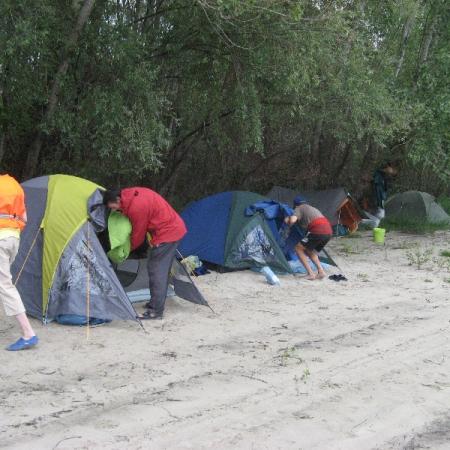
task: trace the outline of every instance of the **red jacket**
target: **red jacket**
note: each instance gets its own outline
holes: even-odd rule
[[[121,207],[122,213],[128,217],[132,225],[131,244],[132,251],[144,242],[147,231],[151,233],[151,245],[157,245],[163,243],[169,243],[179,241],[186,233],[187,229],[182,219],[163,197],[150,189],[135,187],[121,190]]]

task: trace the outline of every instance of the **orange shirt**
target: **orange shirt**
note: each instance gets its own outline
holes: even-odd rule
[[[22,230],[25,226],[26,222],[25,195],[23,190],[19,183],[12,177],[8,175],[0,175],[0,228],[6,228]]]

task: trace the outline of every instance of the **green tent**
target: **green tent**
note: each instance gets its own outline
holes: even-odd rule
[[[418,221],[425,221],[429,223],[450,223],[450,217],[435,200],[433,196],[427,193],[418,191],[408,191],[403,193],[399,193],[394,195],[388,199],[385,205],[386,217],[388,219],[395,219]]]
[[[181,215],[186,224],[188,232],[181,242],[179,248],[183,255],[196,255],[203,261],[218,266],[233,269],[260,268],[264,266],[269,266],[276,270],[292,273],[291,268],[280,245],[282,240],[279,231],[283,221],[281,217],[268,218],[264,212],[258,211],[250,214],[246,213],[247,208],[256,203],[270,201],[266,198],[256,193],[241,191],[228,191],[209,196],[188,205]]]

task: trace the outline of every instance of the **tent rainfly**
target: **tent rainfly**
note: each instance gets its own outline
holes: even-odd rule
[[[408,191],[406,192],[396,194],[389,198],[385,204],[386,218],[390,219],[419,220],[437,224],[442,223],[450,223],[450,217],[436,201],[434,197],[428,193],[417,191]]]

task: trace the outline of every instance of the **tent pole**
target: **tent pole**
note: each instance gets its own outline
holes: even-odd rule
[[[178,249],[176,250],[178,254],[178,255],[181,259],[182,261],[184,258],[184,257]],[[197,276],[194,271],[190,271],[189,275],[192,276],[197,277]]]
[[[322,251],[324,252],[328,259],[332,261],[334,264],[339,270],[343,275],[345,275],[342,269],[341,268],[331,256],[329,252],[329,250],[323,249]]]
[[[34,247],[37,240],[37,238],[41,229],[39,226],[38,229],[27,254],[23,264],[19,271],[13,284],[16,285],[22,273]]]
[[[90,241],[90,227],[88,222],[87,233],[87,264],[86,293],[86,339],[89,340],[90,336],[90,271],[89,263]]]
[[[209,304],[208,301],[206,305],[214,314],[217,314]],[[181,259],[185,259],[184,258],[180,251],[177,249],[176,251],[178,255]],[[181,261],[180,263],[184,268],[184,269],[190,278],[190,275],[185,266],[181,264]],[[198,277],[193,271],[192,274],[196,277]],[[191,280],[192,284],[196,287],[192,279]],[[198,288],[197,289],[198,291]]]

